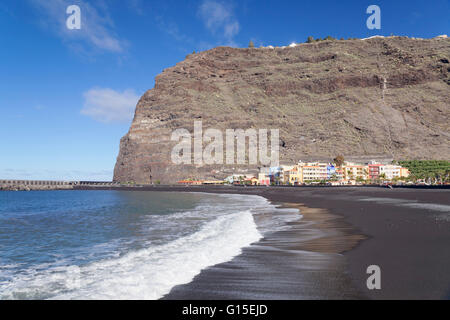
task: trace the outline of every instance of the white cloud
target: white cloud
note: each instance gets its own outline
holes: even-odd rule
[[[225,5],[220,3],[213,0],[204,0],[200,6],[199,10],[202,17],[205,23],[208,28],[214,31],[225,23],[231,16],[231,12],[230,8],[225,7]]]
[[[229,23],[225,25],[224,32],[225,37],[230,39],[234,37],[239,31],[240,27],[238,22],[236,20],[235,22]]]
[[[66,26],[66,21],[69,16],[65,13],[68,6],[74,4],[74,0],[28,0],[44,14],[40,22],[46,28],[54,32],[70,45],[76,47],[81,41],[88,45],[92,48],[119,53],[124,51],[124,41],[118,38],[114,32],[114,24],[112,20],[109,16],[108,9],[106,3],[101,1],[96,2],[96,7],[84,0],[79,0],[75,2],[81,9],[81,30],[69,30]],[[86,51],[86,48],[82,48]]]
[[[219,34],[229,43],[234,43],[233,38],[240,30],[240,25],[234,14],[233,10],[231,6],[214,0],[204,0],[201,4],[198,11],[199,15],[202,19],[205,25],[210,32],[214,34]]]
[[[107,88],[95,88],[89,90],[83,94],[84,98],[84,106],[81,111],[81,114],[88,116],[100,122],[122,122],[127,123],[132,120],[135,108],[139,98],[135,91],[130,89],[120,92]]]

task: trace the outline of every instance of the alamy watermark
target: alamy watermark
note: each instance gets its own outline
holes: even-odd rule
[[[377,265],[371,265],[367,267],[366,273],[371,275],[367,279],[366,283],[367,287],[370,291],[375,289],[380,290],[381,288],[381,270],[379,266]]]
[[[66,27],[70,30],[80,30],[81,28],[81,10],[79,6],[75,5],[71,5],[67,7],[66,12],[69,16],[66,21]]]
[[[366,24],[367,28],[371,30],[376,29],[381,29],[381,10],[379,6],[377,5],[371,5],[367,8],[366,12],[367,14],[371,14],[368,18],[366,22]]]
[[[81,8],[77,5],[71,5],[67,7],[66,12],[69,16],[66,21],[66,27],[70,30],[81,30]],[[381,29],[381,8],[377,5],[371,5],[366,8],[366,13],[371,15],[367,18],[366,24],[367,28],[371,30],[376,29]]]
[[[279,166],[279,129],[245,129],[226,129],[225,133],[218,129],[209,128],[203,132],[203,126],[202,121],[195,121],[193,135],[186,129],[182,128],[174,131],[171,136],[171,140],[178,142],[172,150],[171,155],[172,162],[175,164],[190,164],[199,165],[226,164],[275,166]],[[270,151],[268,144],[270,130]]]

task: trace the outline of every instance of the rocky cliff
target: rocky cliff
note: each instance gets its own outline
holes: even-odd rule
[[[190,177],[219,178],[235,170],[245,170],[247,166],[215,165],[201,166],[172,164],[171,151],[176,142],[170,141],[174,129],[185,128],[192,132],[195,120],[201,120],[204,128],[230,129],[237,128],[280,128],[280,163],[296,163],[299,159],[332,158],[337,154],[352,155],[385,154],[397,159],[450,159],[450,39],[413,39],[402,37],[357,40],[324,41],[292,47],[239,49],[220,47],[187,56],[185,60],[166,70],[156,77],[154,88],[146,92],[138,103],[130,130],[121,140],[114,176],[114,181],[146,183],[158,181],[167,183]]]

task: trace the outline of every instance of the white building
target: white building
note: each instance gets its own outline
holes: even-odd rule
[[[248,178],[249,177],[253,177],[252,175],[238,174],[234,174],[230,176],[229,176],[223,180],[227,183],[233,184],[235,182],[239,182],[244,180]]]
[[[327,180],[328,176],[328,170],[327,172],[328,163],[313,162],[309,163],[304,163],[300,161],[298,164],[299,168],[301,168],[303,175],[303,181],[305,182],[312,181],[316,181]]]
[[[382,165],[384,166],[380,166],[380,175],[383,174],[384,174],[386,179],[388,180],[392,180],[394,178],[399,178],[403,175],[401,175],[401,171],[402,167],[401,166],[393,165]]]

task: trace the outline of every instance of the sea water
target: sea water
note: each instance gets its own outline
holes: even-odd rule
[[[35,191],[31,192],[0,192],[0,299],[158,299],[170,292],[173,286],[190,282],[202,270],[210,266],[227,261],[240,254],[242,249],[260,240],[264,233],[279,230],[285,226],[287,222],[301,218],[297,210],[277,208],[262,197],[243,195],[224,195],[196,193],[101,191]]]

